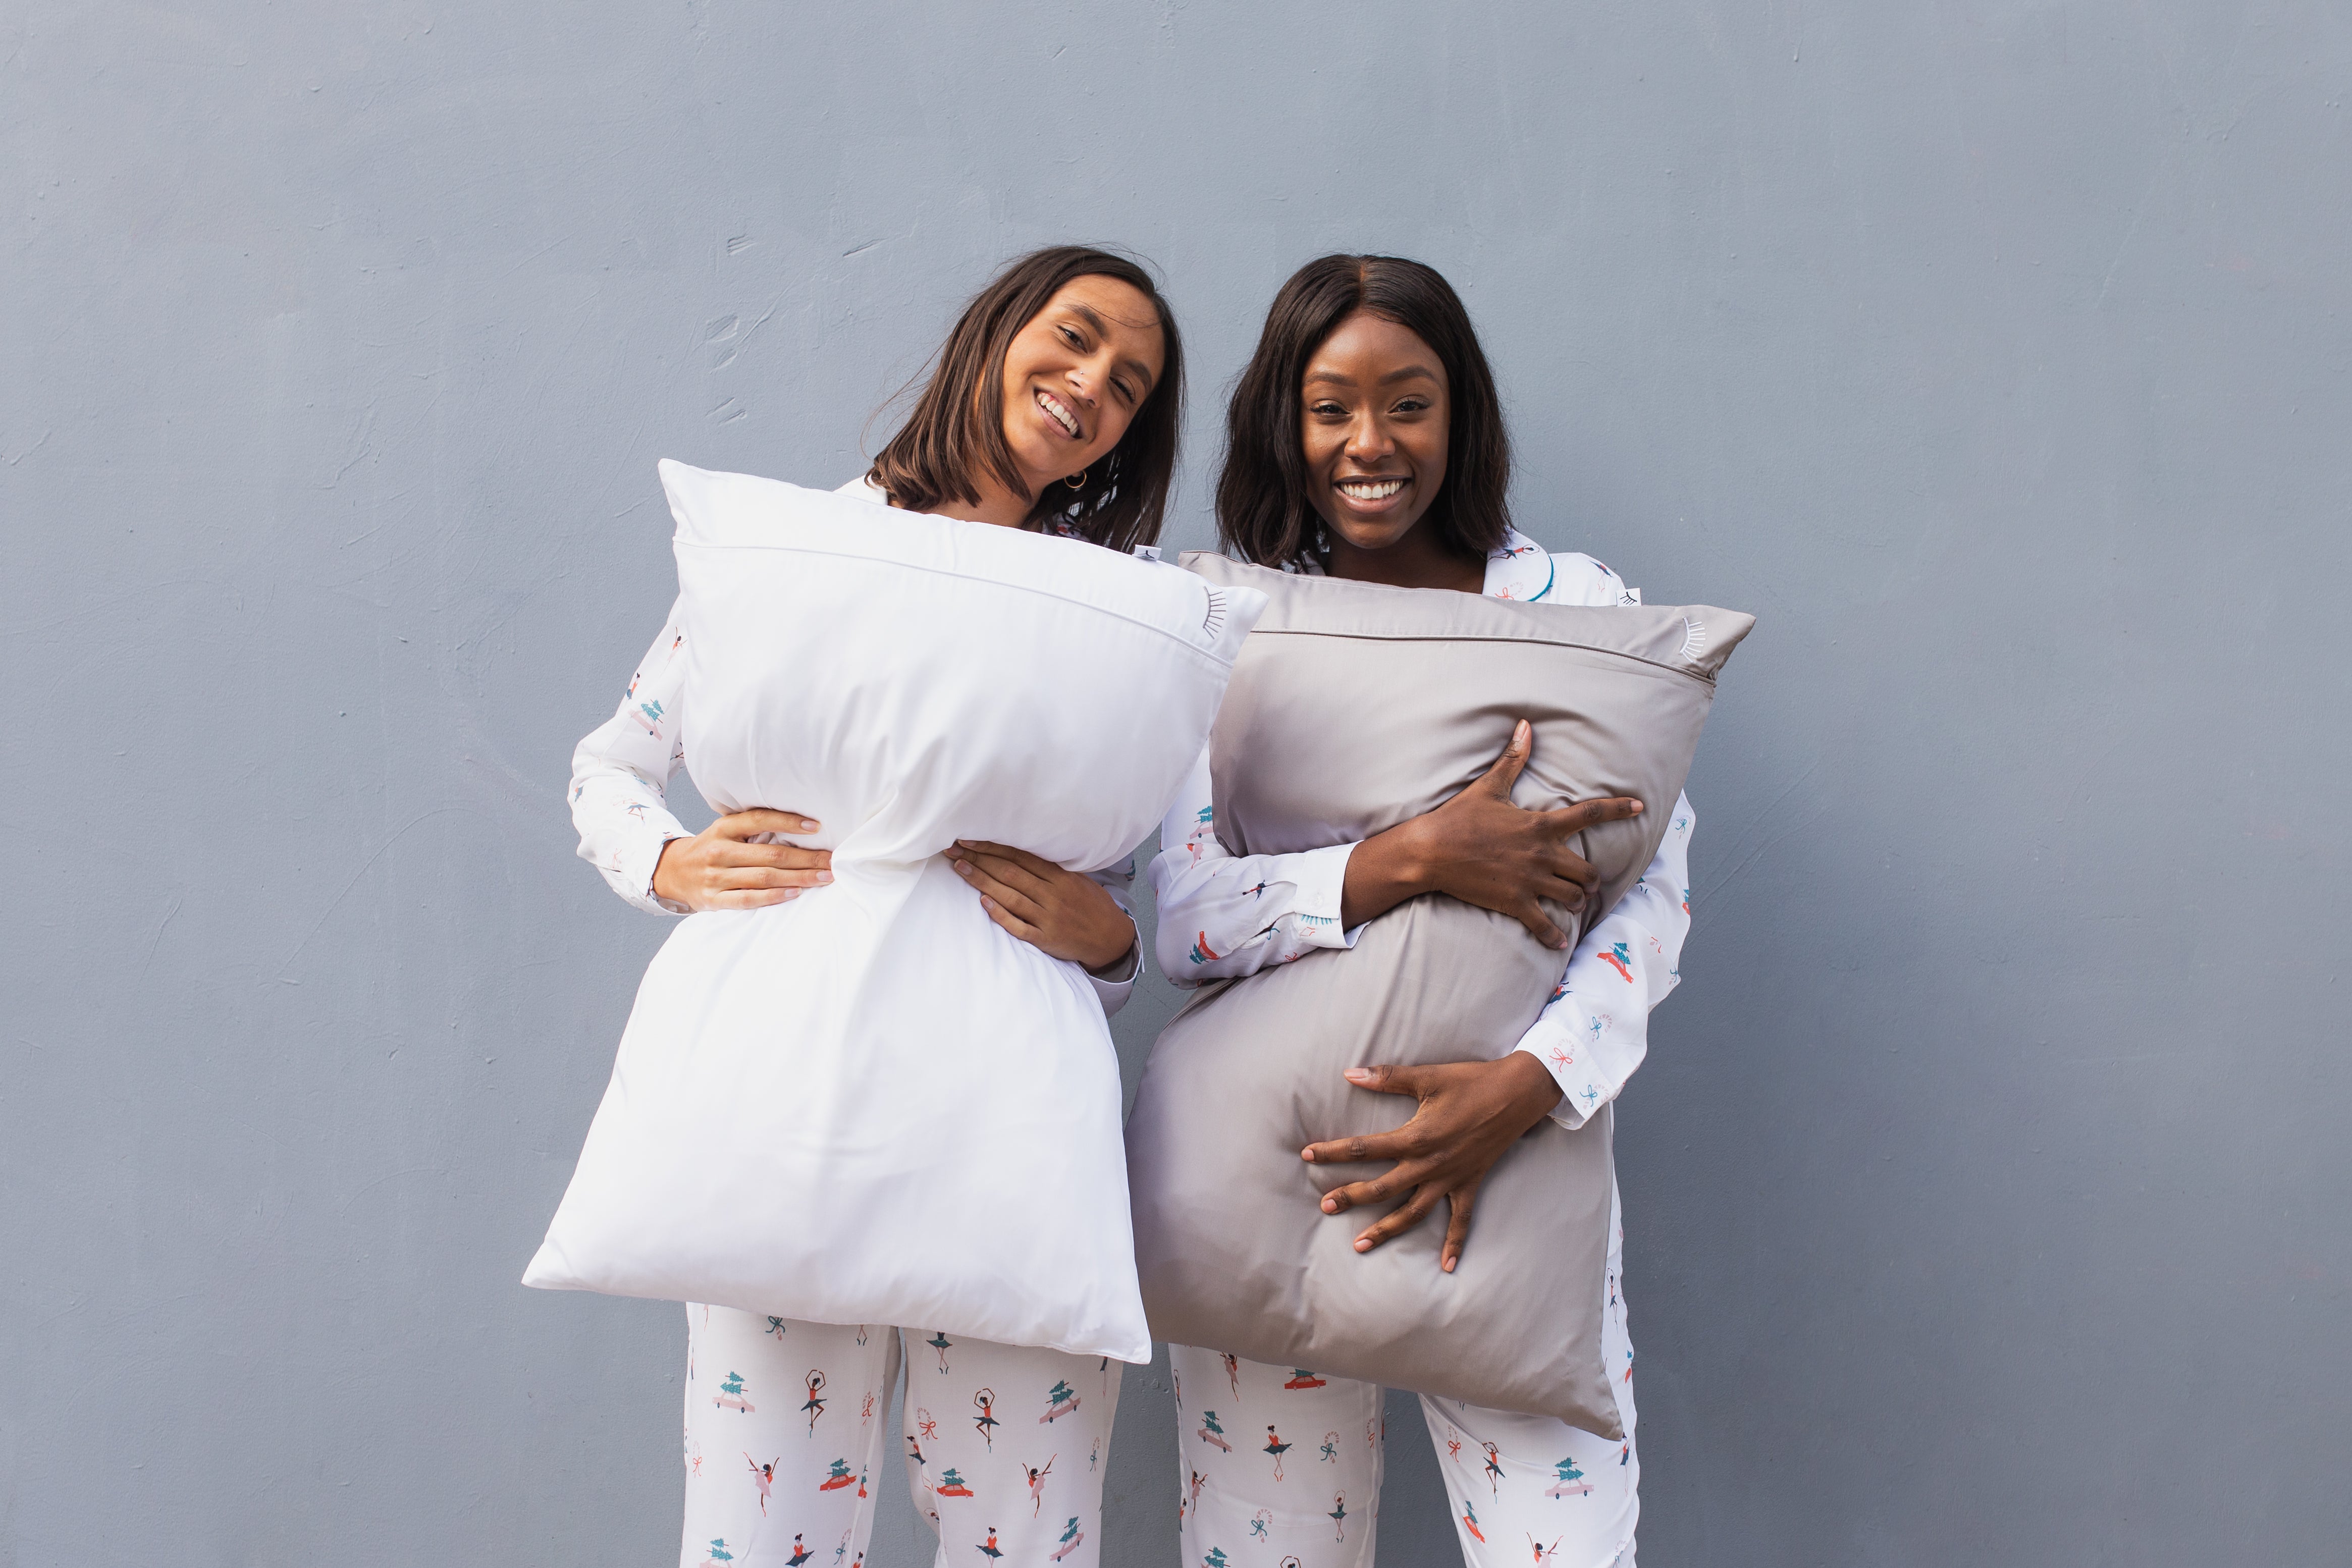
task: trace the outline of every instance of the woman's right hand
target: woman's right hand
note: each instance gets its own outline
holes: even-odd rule
[[[748,841],[759,834],[814,833],[821,824],[796,813],[758,808],[721,817],[696,836],[671,840],[665,845],[653,873],[652,889],[657,898],[689,910],[751,909],[790,901],[810,888],[833,882],[829,851]]]
[[[1341,904],[1341,923],[1351,928],[1414,896],[1436,891],[1517,919],[1546,946],[1565,951],[1570,940],[1540,905],[1548,898],[1572,910],[1581,909],[1599,883],[1596,869],[1566,847],[1568,839],[1597,823],[1630,819],[1643,810],[1640,800],[1609,797],[1542,812],[1514,805],[1509,793],[1532,753],[1532,727],[1521,719],[1507,748],[1483,777],[1441,807],[1360,843],[1348,859]]]

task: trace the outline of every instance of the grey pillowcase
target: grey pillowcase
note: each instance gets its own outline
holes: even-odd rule
[[[1612,1173],[1607,1114],[1572,1133],[1547,1118],[1496,1164],[1478,1194],[1468,1243],[1454,1274],[1439,1270],[1444,1210],[1365,1256],[1351,1245],[1375,1211],[1323,1216],[1319,1194],[1387,1167],[1304,1163],[1306,1143],[1385,1131],[1410,1119],[1411,1100],[1354,1089],[1340,1077],[1348,1066],[1499,1058],[1513,1048],[1549,999],[1564,963],[1514,920],[1441,895],[1414,899],[1370,923],[1353,949],[1333,949],[1198,991],[1156,1041],[1127,1128],[1139,1270],[1154,1337],[1500,1408],[1555,1416],[1610,1438],[1622,1437],[1601,1347]],[[1258,588],[1270,602],[1239,656],[1210,745],[1217,836],[1235,854],[1291,852],[1360,840],[1439,806],[1486,771],[1522,716],[1534,725],[1535,748],[1513,800],[1534,810],[1616,794],[1643,800],[1640,817],[1588,830],[1570,844],[1601,873],[1599,910],[1612,907],[1645,870],[1668,826],[1725,661],[1753,617],[1707,607],[1559,607],[1305,577],[1189,552],[1181,563],[1214,582]],[[1556,906],[1552,916],[1574,938],[1585,922]]]

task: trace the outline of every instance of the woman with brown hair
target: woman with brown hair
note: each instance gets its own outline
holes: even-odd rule
[[[1561,955],[1559,987],[1524,1039],[1489,1041],[1486,1056],[1437,1065],[1351,1070],[1351,1083],[1417,1101],[1409,1121],[1391,1134],[1305,1149],[1307,1161],[1395,1161],[1377,1180],[1332,1186],[1320,1201],[1326,1215],[1396,1205],[1354,1239],[1366,1252],[1448,1207],[1439,1266],[1451,1273],[1471,1238],[1473,1204],[1488,1169],[1547,1114],[1573,1128],[1601,1115],[1645,1053],[1647,1009],[1672,989],[1688,919],[1685,865],[1692,814],[1682,800],[1645,878],[1573,947],[1541,906],[1546,899],[1580,910],[1596,884],[1595,870],[1566,846],[1584,828],[1638,813],[1640,801],[1602,799],[1549,812],[1520,810],[1509,796],[1532,745],[1524,721],[1487,776],[1434,810],[1360,842],[1287,855],[1234,855],[1219,841],[1205,753],[1163,827],[1163,852],[1152,864],[1162,967],[1180,986],[1246,976],[1321,948],[1351,946],[1362,925],[1408,899],[1438,893],[1514,917]],[[1304,267],[1279,292],[1229,408],[1228,455],[1216,501],[1226,551],[1265,567],[1406,587],[1583,606],[1637,603],[1640,596],[1590,556],[1550,553],[1510,525],[1509,444],[1492,375],[1462,301],[1434,269],[1398,257],[1331,255]],[[1373,1384],[1246,1361],[1212,1347],[1171,1346],[1178,1392],[1186,1562],[1253,1536],[1329,1568],[1372,1562],[1383,1444],[1382,1390]],[[1527,1560],[1580,1568],[1632,1564],[1639,1475],[1615,1214],[1604,1279],[1591,1281],[1603,1312],[1601,1342],[1625,1438],[1607,1440],[1552,1418],[1422,1398],[1466,1562],[1478,1565]],[[1188,1441],[1187,1403],[1241,1430],[1276,1422],[1327,1433],[1316,1463],[1289,1479],[1258,1456]]]
[[[940,1563],[967,1563],[973,1551],[1087,1568],[1099,1550],[1101,1468],[1051,1464],[1058,1448],[1107,1450],[1119,1381],[1118,1363],[1054,1350],[954,1338],[930,1325],[827,1324],[689,1303],[685,1421],[686,1512],[681,1564],[796,1563],[826,1545],[839,1565],[865,1552],[886,1446],[883,1418],[909,1334],[938,1352],[910,1376],[904,1432],[914,1500],[940,1531]],[[1097,249],[1062,246],[1019,257],[972,300],[953,328],[907,422],[845,492],[886,506],[1056,535],[1123,551],[1157,539],[1173,468],[1181,413],[1181,350],[1175,321],[1149,274],[1130,259]],[[652,913],[755,908],[788,901],[831,880],[828,852],[791,842],[820,825],[793,810],[740,810],[691,835],[667,809],[665,789],[685,761],[679,744],[688,650],[673,612],[614,716],[576,750],[571,800],[581,851],[626,902]],[[962,844],[954,862],[996,923],[1019,939],[1085,968],[1107,1013],[1123,1006],[1141,965],[1127,900],[1134,867],[1084,876],[1007,845]],[[930,1407],[956,1408],[984,1393],[983,1423],[939,1422]]]

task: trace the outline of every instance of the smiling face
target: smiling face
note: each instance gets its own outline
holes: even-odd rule
[[[1449,387],[1443,361],[1417,334],[1393,320],[1360,310],[1345,318],[1311,354],[1301,378],[1302,445],[1308,473],[1310,503],[1328,527],[1334,575],[1388,579],[1402,569],[1421,579],[1435,569],[1449,577],[1461,572],[1438,542],[1415,533],[1443,486],[1447,468],[1450,419]]]
[[[1116,446],[1160,379],[1165,342],[1151,300],[1129,283],[1092,274],[1076,278],[1062,287],[1009,343],[1003,369],[1003,434],[1034,499],[1048,485],[1089,468]]]

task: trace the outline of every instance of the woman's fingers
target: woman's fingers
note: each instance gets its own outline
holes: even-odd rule
[[[1002,928],[1022,941],[1035,945],[1039,933],[1034,925],[1009,913],[1003,905],[992,898],[983,895],[982,902],[983,911]]]
[[[1481,1177],[1464,1184],[1446,1195],[1450,1211],[1447,1228],[1441,1252],[1441,1270],[1448,1273],[1454,1272],[1465,1247]]]
[[[763,867],[729,867],[715,869],[711,879],[714,889],[719,891],[758,890],[763,889],[801,890],[828,884],[833,881],[833,873],[820,870],[783,870]]]
[[[995,843],[959,841],[956,858],[975,861],[1001,882],[1024,888],[1034,894],[1042,893],[1060,868],[1032,854]]]
[[[1567,937],[1538,903],[1531,899],[1507,912],[1520,921],[1529,933],[1546,946],[1564,951],[1570,945]]]
[[[794,889],[719,891],[709,895],[701,907],[717,910],[740,910],[760,908],[791,901],[799,897],[802,890]]]
[[[760,844],[724,840],[712,842],[709,850],[712,865],[727,867],[763,867],[789,870],[826,870],[830,867],[831,852],[784,844]]]
[[[1044,911],[1036,900],[1025,890],[999,880],[980,861],[960,859],[951,862],[960,875],[982,896],[983,901],[1008,908],[1025,924],[1033,925],[1042,918]]]
[[[1635,798],[1615,797],[1591,800],[1540,813],[1549,829],[1564,839],[1599,823],[1626,820],[1640,814],[1643,808],[1642,801]]]
[[[1419,1224],[1430,1215],[1444,1194],[1434,1184],[1424,1184],[1416,1190],[1410,1201],[1376,1222],[1356,1238],[1353,1246],[1358,1254],[1367,1252]]]
[[[760,833],[803,833],[817,831],[821,825],[816,821],[796,812],[762,809],[752,809],[723,816],[712,824],[711,831],[721,837],[744,841]]]
[[[1507,800],[1532,751],[1532,730],[1528,721],[1521,719],[1517,723],[1510,742],[1483,777],[1478,786],[1497,799]]]

